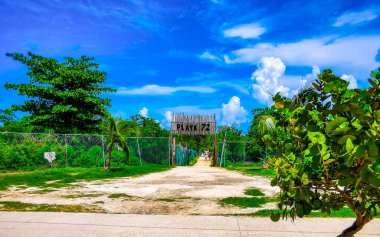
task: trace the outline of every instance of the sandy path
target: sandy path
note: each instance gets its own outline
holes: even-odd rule
[[[193,167],[177,167],[165,172],[150,174],[135,178],[122,178],[76,183],[80,186],[73,188],[63,188],[56,191],[44,194],[30,194],[30,192],[36,188],[30,188],[22,190],[16,190],[0,193],[0,201],[18,201],[32,203],[96,205],[111,213],[150,214],[170,214],[193,215],[220,215],[250,213],[260,209],[241,208],[229,205],[220,205],[219,200],[226,197],[239,196],[245,196],[244,191],[249,188],[259,188],[268,196],[273,196],[277,194],[279,190],[270,186],[270,179],[259,176],[246,176],[239,173],[220,168],[210,167],[210,162],[201,156]],[[118,198],[109,198],[109,194],[119,194],[121,193],[129,196]],[[63,197],[66,195],[78,195],[78,198],[71,198]],[[261,208],[267,208],[273,204],[269,204]],[[88,197],[79,197],[82,195],[88,195]]]

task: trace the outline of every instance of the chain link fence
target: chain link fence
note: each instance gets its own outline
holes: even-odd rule
[[[64,134],[13,133],[2,132],[0,135],[0,170],[32,170],[41,168],[56,167],[104,167],[106,159],[106,147],[107,137],[102,135]],[[174,149],[168,137],[128,137],[126,140],[129,146],[131,158],[127,159],[124,153],[116,147],[113,148],[111,154],[112,157],[111,166],[118,166],[127,164],[136,165],[142,165],[146,163],[167,165],[171,165],[171,157],[174,151],[174,163],[178,166],[184,166],[188,165],[199,155],[197,151],[177,144]],[[225,166],[229,163],[249,163],[258,162],[257,157],[250,154],[252,143],[244,141],[227,141],[218,143],[218,166]],[[45,153],[54,152],[55,158],[51,163],[45,158]]]
[[[0,170],[31,170],[40,168],[55,167],[101,167],[105,166],[106,156],[106,148],[107,137],[100,135],[66,134],[49,134],[27,133],[6,133],[4,132],[0,134]],[[128,160],[124,153],[116,147],[113,148],[111,154],[111,165],[116,166],[128,164],[135,165],[141,165],[145,163],[149,163],[169,165],[169,137],[146,137],[142,138],[134,137],[128,137],[127,140],[130,151],[130,157]],[[55,159],[50,163],[46,157],[46,153],[52,154],[53,151]]]
[[[229,163],[237,164],[238,163],[254,163],[258,161],[258,158],[254,155],[252,153],[252,147],[255,143],[244,141],[225,141],[223,142],[218,142],[218,154],[217,165],[220,166],[225,166]]]
[[[180,145],[176,145],[175,148],[175,164],[178,166],[186,166],[190,164],[198,155],[198,153],[196,150],[185,148],[187,147],[183,147]]]

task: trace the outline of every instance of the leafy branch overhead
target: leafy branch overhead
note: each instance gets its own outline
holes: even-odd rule
[[[310,214],[312,210],[320,210],[326,213],[343,208],[347,206],[355,212],[356,219],[352,226],[343,231],[342,236],[351,236],[358,231],[375,216],[380,214],[380,161],[379,157],[380,137],[380,67],[378,71],[373,71],[369,80],[371,86],[366,89],[348,89],[349,83],[335,75],[331,70],[324,70],[314,82],[312,87],[302,97],[302,102],[291,100],[278,94],[273,97],[276,109],[274,113],[276,124],[276,130],[286,134],[286,139],[279,140],[275,139],[276,134],[268,134],[273,138],[266,141],[275,153],[272,161],[277,172],[276,177],[272,180],[272,184],[281,187],[281,200],[278,206],[285,216],[289,215],[293,218]],[[277,221],[280,217],[280,213],[272,215],[272,219]]]
[[[26,112],[30,114],[30,124],[36,126],[37,130],[44,131],[47,129],[52,129],[56,132],[92,132],[97,130],[102,118],[106,113],[106,106],[110,107],[110,99],[100,97],[101,94],[115,91],[114,89],[102,86],[106,79],[106,73],[98,70],[100,64],[94,63],[94,58],[83,56],[79,59],[75,59],[70,57],[65,57],[63,62],[59,62],[55,59],[40,56],[29,52],[26,56],[22,54],[14,53],[6,53],[7,56],[26,65],[28,69],[27,75],[31,78],[28,83],[12,84],[6,83],[4,88],[9,89],[17,90],[19,95],[24,96],[28,98],[22,105],[13,105],[11,110]]]

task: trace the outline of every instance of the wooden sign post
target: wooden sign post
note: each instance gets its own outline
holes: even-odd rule
[[[170,130],[171,134],[176,134],[195,135],[193,136],[202,135],[212,135],[216,133],[216,122],[215,115],[192,115],[178,114],[174,114],[171,123],[171,128]]]
[[[215,133],[214,147],[214,151],[213,162],[214,167],[218,166],[217,165],[217,161],[218,145],[218,137]]]
[[[195,136],[197,137],[205,135],[215,135],[214,150],[214,156],[213,158],[214,162],[214,166],[217,166],[217,142],[218,142],[216,134],[216,120],[215,115],[194,115],[178,114],[174,114],[171,123],[171,127],[170,131],[171,135],[174,134],[182,134]],[[175,146],[175,139],[173,136],[173,146],[172,163],[174,166]]]

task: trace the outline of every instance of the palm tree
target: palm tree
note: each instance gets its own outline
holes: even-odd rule
[[[315,89],[313,85],[311,84],[302,84],[301,87],[293,97],[292,100],[292,102],[294,105],[298,105],[302,107],[306,106],[307,100],[308,102],[307,96],[310,94],[315,92]]]
[[[126,140],[126,136],[131,133],[137,133],[137,125],[132,122],[124,120],[120,118],[115,119],[112,115],[108,115],[106,122],[106,128],[105,130],[107,138],[106,155],[107,153],[106,167],[104,168],[108,171],[110,170],[111,156],[113,147],[117,147],[117,148],[125,153],[127,159],[130,164],[130,154],[128,144]]]

